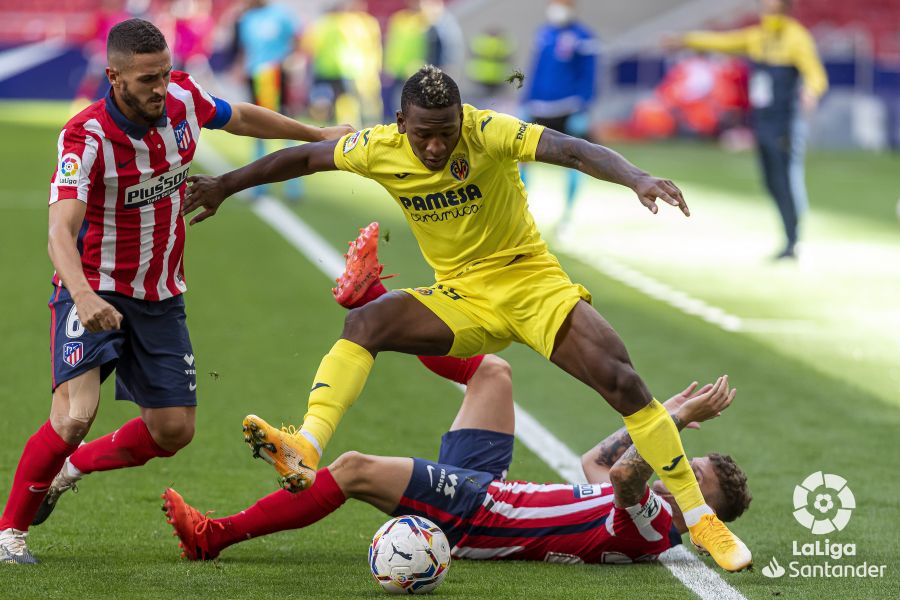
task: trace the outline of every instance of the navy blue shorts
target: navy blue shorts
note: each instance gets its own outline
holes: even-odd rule
[[[51,331],[52,390],[64,382],[97,367],[101,368],[101,382],[116,370],[116,398],[133,401],[141,407],[154,408],[196,405],[196,367],[186,322],[183,296],[179,295],[162,301],[145,301],[114,293],[101,292],[100,296],[115,307],[123,316],[122,329],[91,334],[83,328],[68,290],[57,286],[50,300]]]
[[[489,485],[493,481],[505,478],[512,459],[514,439],[512,435],[477,429],[462,429],[443,434],[438,463],[415,457],[412,476],[400,502],[393,515],[413,514],[426,517],[438,524],[447,536],[451,546],[455,545],[464,534],[469,525],[466,521],[483,502]]]

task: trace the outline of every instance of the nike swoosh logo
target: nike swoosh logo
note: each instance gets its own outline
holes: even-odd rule
[[[49,490],[49,486],[44,488],[36,488],[33,486],[29,486],[28,490],[34,493],[43,493],[48,491]]]
[[[491,116],[481,122],[480,128],[482,132],[483,132],[487,124],[491,121],[493,117]]]
[[[117,163],[117,167],[120,169],[124,168],[126,166],[134,160],[134,157],[131,158],[121,163]]]
[[[326,383],[316,382],[310,391],[311,392],[324,387],[332,387],[328,384]]]
[[[197,389],[197,384],[195,383],[191,383],[193,384],[189,384],[189,391],[193,392],[194,391]]]
[[[398,174],[394,174],[395,177],[399,179],[404,179],[409,176],[409,173],[400,173]]]
[[[679,455],[673,459],[670,465],[662,467],[662,470],[669,472],[676,468],[678,464],[684,457],[684,455]]]

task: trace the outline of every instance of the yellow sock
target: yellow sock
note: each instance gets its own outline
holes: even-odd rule
[[[362,391],[374,361],[373,356],[362,347],[348,340],[340,339],[322,360],[315,376],[308,403],[308,411],[305,416],[301,431],[308,440],[311,436],[317,443],[317,449],[321,455],[331,438],[344,413],[354,402]]]
[[[706,505],[693,471],[685,454],[678,430],[667,411],[657,400],[653,399],[651,403],[635,413],[623,418],[628,432],[639,454],[655,471],[672,494],[683,514]]]

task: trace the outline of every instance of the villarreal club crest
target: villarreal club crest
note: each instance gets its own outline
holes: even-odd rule
[[[460,155],[452,158],[449,167],[450,173],[457,181],[464,181],[469,176],[470,170],[469,162],[465,156]]]

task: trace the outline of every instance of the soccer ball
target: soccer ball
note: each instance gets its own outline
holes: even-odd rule
[[[394,518],[385,523],[375,534],[369,548],[369,563],[373,576],[387,592],[416,594],[427,593],[435,589],[445,577],[451,560],[449,543],[444,533],[437,525],[425,518],[407,515]]]

